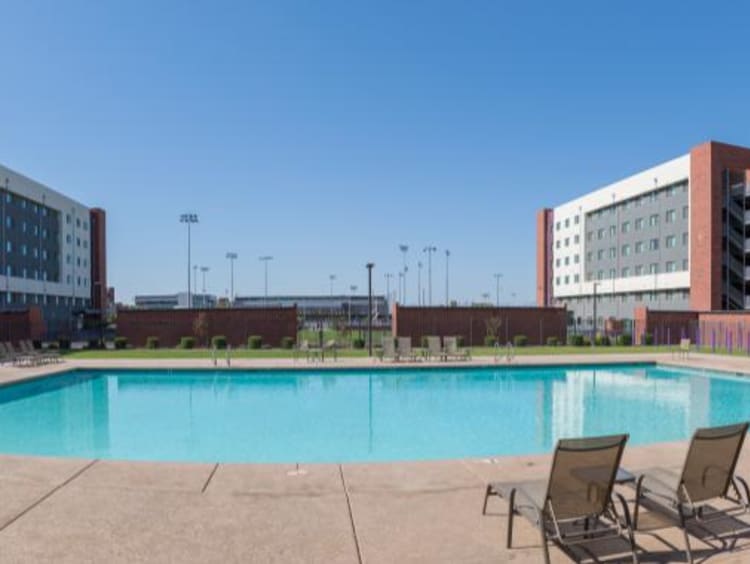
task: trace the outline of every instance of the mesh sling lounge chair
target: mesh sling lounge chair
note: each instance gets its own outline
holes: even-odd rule
[[[397,342],[397,355],[399,360],[410,361],[416,361],[417,357],[416,352],[412,349],[410,337],[398,337]]]
[[[445,356],[441,346],[440,337],[438,336],[426,336],[427,350],[427,359],[437,358],[439,360],[443,360]]]
[[[628,435],[616,435],[576,439],[560,439],[555,450],[549,479],[514,483],[491,483],[487,486],[483,509],[485,515],[489,497],[495,495],[506,499],[509,505],[506,547],[510,549],[512,544],[513,524],[515,514],[523,515],[539,529],[545,564],[550,562],[548,541],[556,542],[563,548],[605,539],[624,538],[629,542],[633,562],[637,562],[636,550],[629,510],[625,499],[613,490],[622,454]],[[623,514],[618,513],[614,498],[619,501]]]
[[[637,480],[634,516],[634,524],[637,530],[639,510],[643,498],[652,502],[665,512],[676,515],[684,536],[688,561],[693,562],[686,522],[690,519],[704,523],[720,519],[732,518],[747,512],[750,507],[750,490],[746,481],[739,476],[734,475],[737,462],[748,428],[748,422],[726,426],[697,429],[692,438],[683,467],[680,473],[661,468],[644,470]],[[731,504],[728,509],[716,509],[709,506],[710,501],[723,500]]]
[[[458,337],[444,337],[445,351],[445,355],[447,359],[462,360],[470,360],[471,357],[470,348],[459,348],[458,343]]]
[[[388,360],[396,361],[398,357],[396,351],[394,342],[394,338],[390,336],[384,336],[382,339],[382,348],[379,355],[381,361]]]

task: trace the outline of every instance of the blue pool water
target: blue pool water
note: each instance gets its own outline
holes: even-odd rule
[[[750,380],[647,365],[538,368],[467,368],[258,372],[220,371],[76,371],[59,376],[0,388],[0,453],[10,453],[126,459],[239,462],[311,462],[413,460],[549,452],[558,438],[629,432],[631,445],[687,439],[696,427],[750,419]]]

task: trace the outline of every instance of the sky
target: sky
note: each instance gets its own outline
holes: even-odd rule
[[[206,290],[224,296],[230,286],[226,251],[236,251],[235,294],[263,294],[264,280],[260,255],[269,255],[269,293],[329,293],[332,273],[335,293],[366,290],[366,262],[375,262],[374,291],[385,291],[385,275],[403,268],[399,244],[408,244],[407,303],[417,296],[417,261],[423,261],[423,288],[428,286],[426,245],[439,248],[433,257],[433,303],[445,301],[445,248],[450,250],[450,298],[469,303],[488,293],[495,299],[495,273],[502,273],[501,302],[532,303],[535,292],[535,213],[689,151],[694,145],[710,139],[750,146],[750,53],[742,23],[750,17],[750,8],[740,3],[614,1],[610,2],[392,1],[76,1],[0,0],[0,162],[85,204],[108,210],[108,276],[119,301],[130,302],[135,294],[177,292],[187,286],[187,235],[179,214],[197,212],[200,223],[193,228],[193,263],[209,267]]]

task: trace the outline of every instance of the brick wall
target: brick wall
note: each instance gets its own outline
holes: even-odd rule
[[[635,313],[635,342],[641,345],[643,334],[647,332],[653,334],[655,344],[677,344],[681,338],[689,338],[691,342],[702,347],[750,350],[750,312],[741,311],[730,312],[652,311],[645,308],[638,308]]]
[[[502,321],[498,332],[501,344],[511,341],[515,335],[526,335],[530,345],[545,344],[548,337],[556,337],[562,342],[566,341],[567,319],[566,308],[514,307],[406,307],[394,304],[392,315],[392,330],[394,336],[411,337],[413,346],[418,346],[423,336],[433,335],[442,336],[462,336],[465,344],[474,346],[483,345],[487,330],[486,320],[495,317]]]
[[[127,338],[129,345],[141,347],[145,345],[147,337],[152,336],[158,337],[162,347],[175,347],[183,336],[195,336],[194,323],[199,314],[205,316],[208,340],[213,336],[222,335],[226,337],[229,344],[234,347],[246,346],[248,336],[257,335],[263,337],[263,343],[279,347],[282,337],[290,337],[296,340],[297,328],[297,307],[278,307],[276,308],[229,309],[133,310],[119,310],[117,318],[117,334]],[[206,342],[199,345],[204,347]]]
[[[16,310],[0,311],[0,342],[4,342],[9,341],[15,343],[21,340],[31,339],[32,340],[41,340],[44,336],[46,331],[41,311],[38,307],[31,307],[24,310]]]

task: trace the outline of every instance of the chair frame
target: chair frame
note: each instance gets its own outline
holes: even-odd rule
[[[655,492],[650,492],[644,484],[645,479],[659,483],[665,490],[671,490],[673,486],[646,474],[642,474],[637,478],[633,517],[634,528],[638,527],[639,512],[642,499],[649,500],[664,512],[677,515],[680,528],[683,534],[688,562],[694,563],[687,527],[688,522],[692,520],[698,523],[706,523],[736,517],[750,512],[750,487],[745,479],[735,473],[736,467],[742,448],[749,424],[744,424],[710,428],[696,429],[690,444],[698,440],[714,440],[729,437],[735,434],[741,434],[736,451],[731,462],[724,493],[713,498],[696,502],[692,500],[684,479],[690,460],[690,449],[686,456],[680,476],[678,486],[673,496],[665,496]],[[704,508],[711,499],[721,499],[734,505],[732,507],[722,510],[717,509],[706,514]],[[730,427],[737,427],[737,431],[715,436],[700,436],[707,432],[713,432]],[[728,496],[731,487],[736,497]],[[680,500],[680,495],[684,496],[684,501]]]
[[[614,491],[614,485],[628,434],[604,438],[619,439],[618,452],[614,471],[610,478],[606,504],[602,512],[597,514],[581,515],[573,518],[557,519],[553,501],[550,497],[549,490],[554,479],[555,465],[554,461],[547,481],[545,499],[542,507],[538,506],[532,497],[524,490],[523,483],[512,485],[507,492],[507,500],[509,505],[506,547],[512,549],[514,518],[521,505],[517,503],[517,497],[525,497],[534,515],[534,524],[539,531],[545,564],[550,564],[549,545],[550,540],[563,548],[605,539],[624,538],[629,542],[633,562],[638,563],[634,533],[633,521],[625,498],[619,493]],[[487,485],[482,513],[486,514],[488,500],[490,496],[505,497],[503,489],[492,483]],[[583,524],[583,530],[565,533],[566,526],[579,526]],[[555,458],[559,450],[564,448],[565,440],[560,440],[556,448]],[[617,511],[617,502],[620,506],[622,514]],[[593,441],[603,437],[592,437]],[[596,449],[592,447],[583,451]],[[603,524],[607,525],[602,528],[598,528]]]

